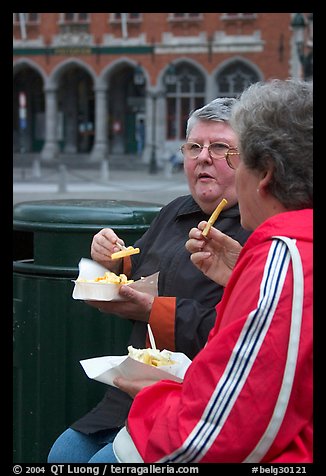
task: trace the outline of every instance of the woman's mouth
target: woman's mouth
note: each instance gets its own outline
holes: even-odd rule
[[[207,173],[203,172],[203,173],[198,174],[197,179],[199,181],[205,181],[216,180],[214,179],[216,178],[211,175]]]

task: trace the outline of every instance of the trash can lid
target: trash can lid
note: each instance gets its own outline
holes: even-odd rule
[[[154,203],[132,201],[77,199],[67,199],[65,200],[46,200],[23,202],[16,204],[13,209],[13,219],[14,229],[19,230],[47,230],[60,228],[74,230],[79,230],[85,228],[101,227],[125,225],[149,225],[152,221],[163,205]]]

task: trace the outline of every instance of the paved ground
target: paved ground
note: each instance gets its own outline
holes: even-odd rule
[[[35,169],[31,167],[26,169],[20,168],[14,168],[13,175],[13,204],[33,200],[48,200],[76,198],[81,199],[101,199],[130,200],[166,204],[174,198],[188,193],[188,186],[183,171],[169,172],[161,170],[155,174],[151,174],[146,170],[114,170],[110,171],[103,169],[77,169],[69,170],[65,168],[60,169]]]

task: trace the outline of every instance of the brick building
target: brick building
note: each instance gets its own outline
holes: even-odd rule
[[[252,82],[273,77],[283,79],[303,74],[291,23],[295,14],[291,13],[29,13],[15,13],[13,17],[14,103],[14,156],[23,153],[39,157],[41,162],[55,163],[61,157],[79,163],[97,163],[121,156],[131,161],[160,161],[177,151],[184,141],[186,120],[190,111],[219,96],[235,96]]]

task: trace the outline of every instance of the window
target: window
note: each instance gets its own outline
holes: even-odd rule
[[[59,24],[61,34],[75,34],[88,33],[89,27],[89,13],[60,13],[60,17]]]
[[[141,14],[139,13],[126,13],[126,21],[129,23],[136,23],[141,21]],[[111,13],[110,22],[113,23],[121,23],[122,20],[121,13]]]
[[[61,13],[60,16],[60,23],[64,24],[81,23],[88,23],[89,21],[89,14],[87,13]]]
[[[191,111],[204,105],[205,99],[205,86],[203,77],[195,68],[189,65],[180,65],[176,67],[177,79],[175,84],[167,86],[166,104],[167,110],[167,122],[166,126],[167,134],[167,139],[172,140],[184,140],[186,131],[186,126],[190,111]]]
[[[172,21],[189,21],[198,20],[202,19],[202,14],[200,13],[170,13],[169,17],[168,19]]]
[[[224,13],[221,18],[223,19],[221,20],[238,20],[255,19],[256,17],[256,13]]]
[[[15,24],[19,24],[20,22],[20,16],[22,15],[25,22],[25,23],[31,25],[40,23],[39,22],[39,13],[13,13],[13,23]]]

